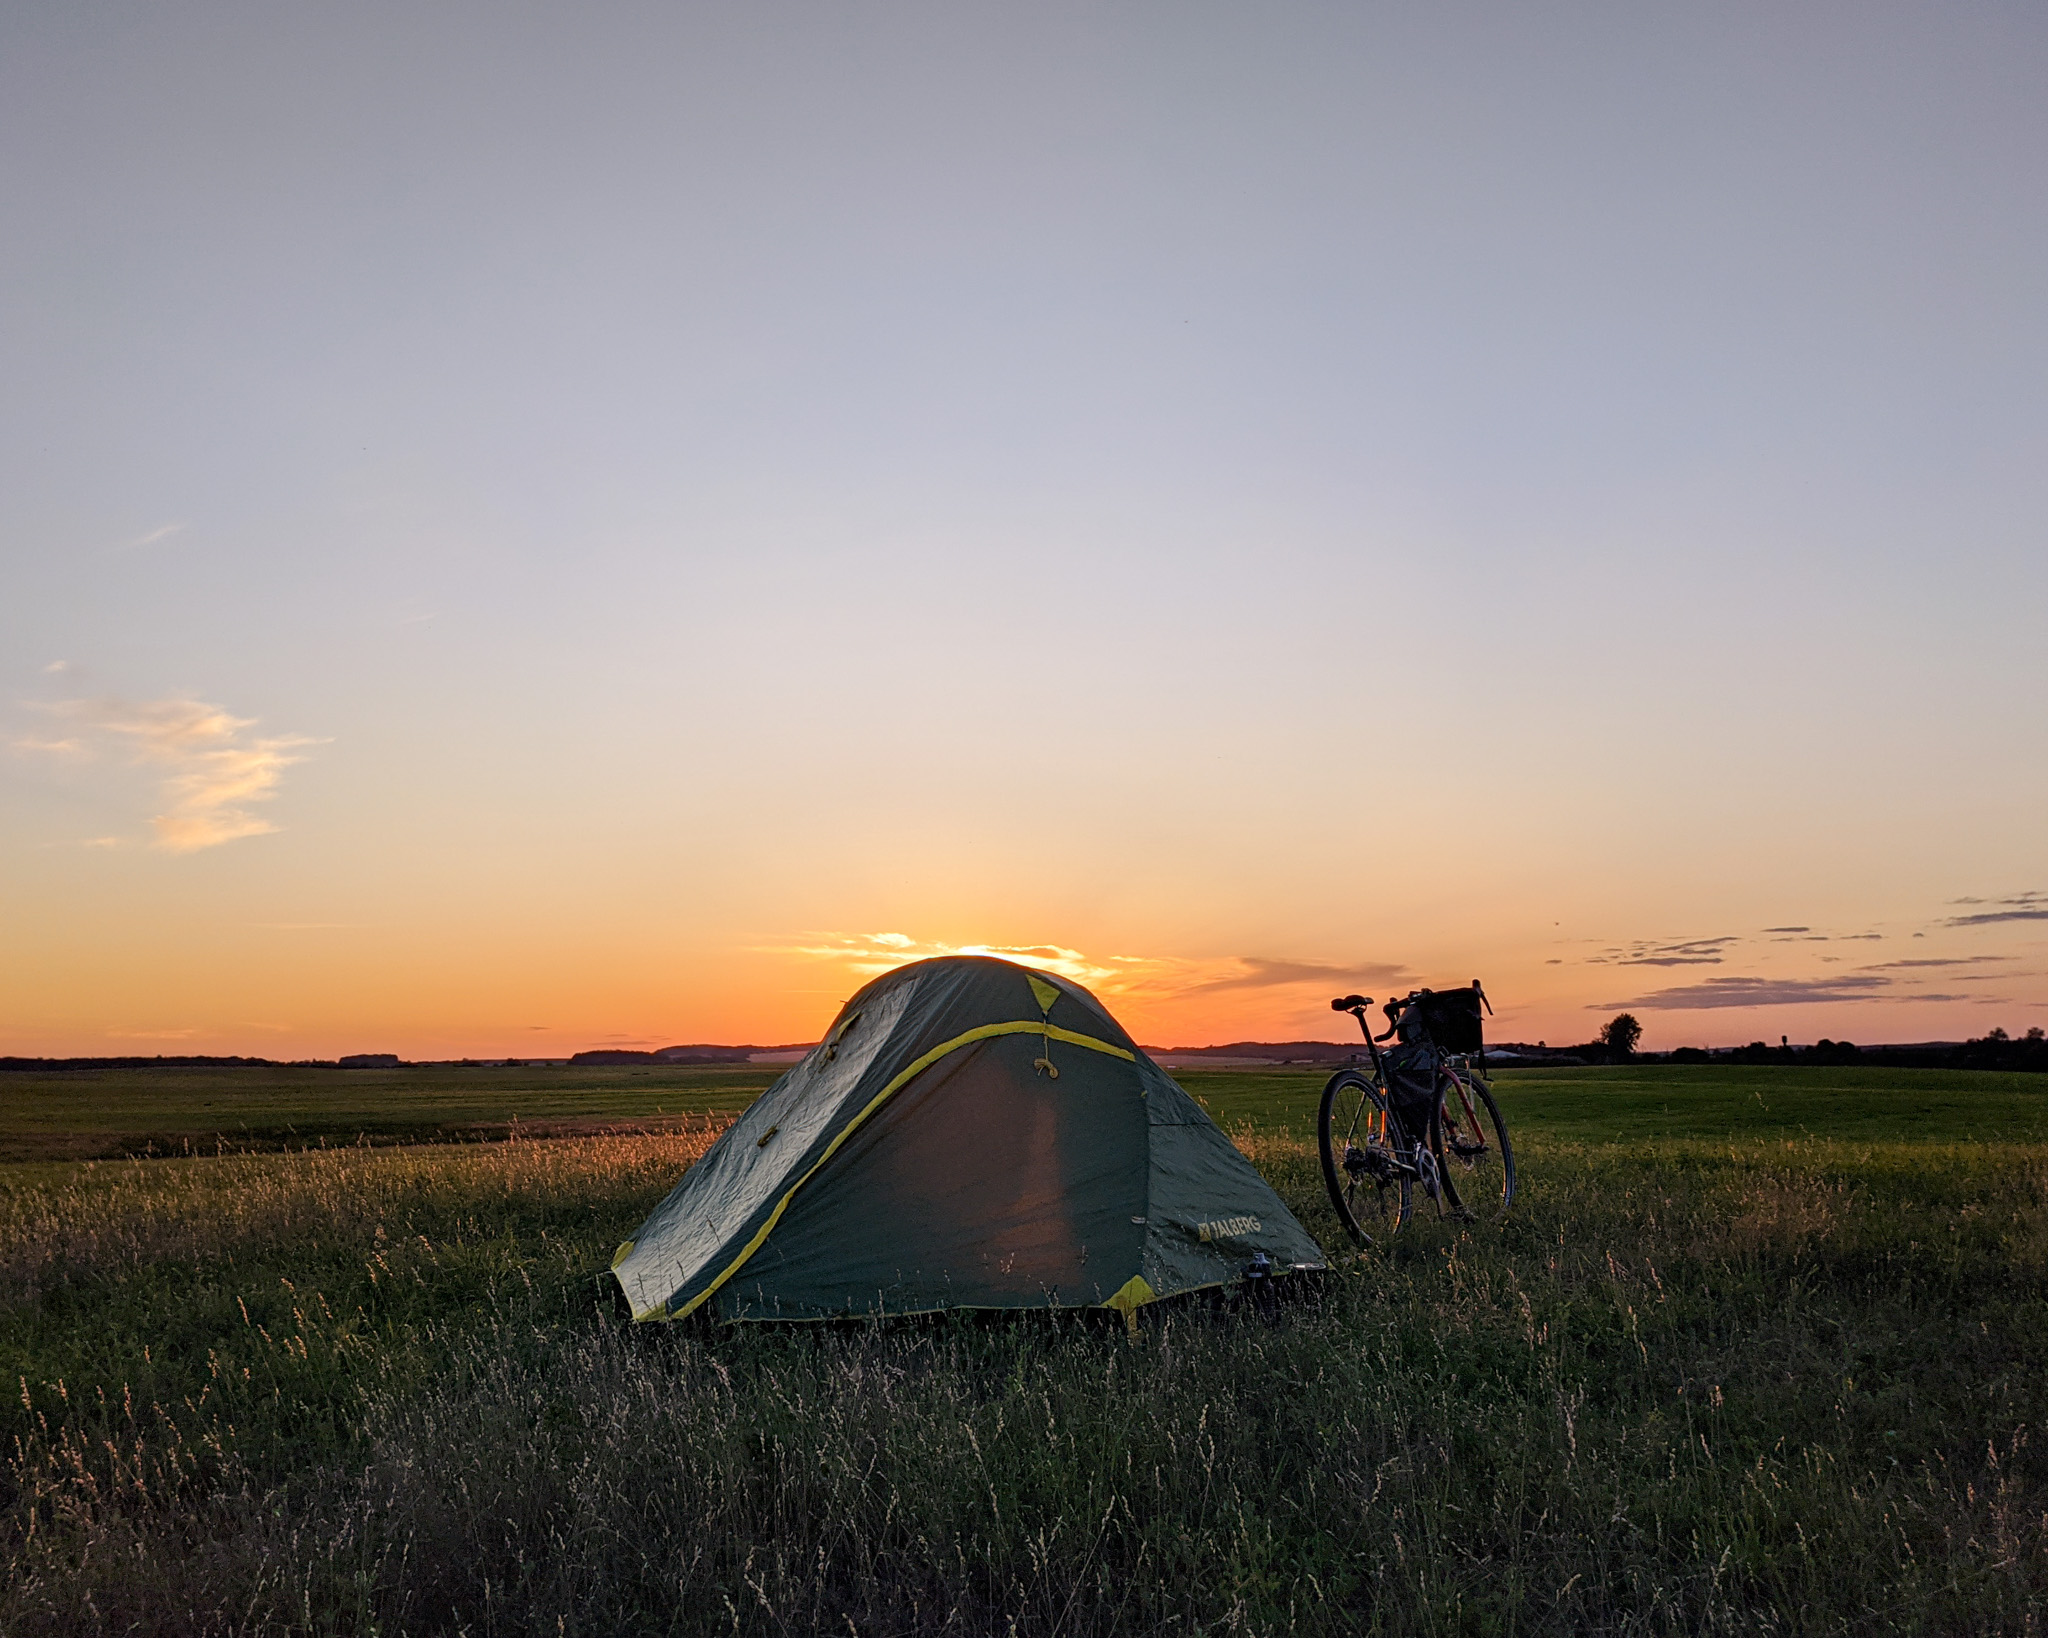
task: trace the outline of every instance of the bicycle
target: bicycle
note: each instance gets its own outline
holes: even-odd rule
[[[1331,1077],[1323,1091],[1318,1118],[1319,1146],[1326,1189],[1347,1233],[1360,1245],[1373,1243],[1368,1221],[1390,1236],[1410,1220],[1417,1185],[1438,1210],[1468,1221],[1479,1215],[1463,1198],[1498,1195],[1497,1217],[1512,1201],[1516,1177],[1511,1139],[1485,1072],[1480,1009],[1491,1010],[1479,980],[1465,990],[1419,990],[1383,1005],[1389,1028],[1375,1038],[1365,1013],[1373,998],[1355,995],[1333,999],[1331,1007],[1357,1017],[1367,1045],[1370,1069],[1348,1068]],[[1401,1044],[1382,1054],[1380,1043],[1398,1035]]]

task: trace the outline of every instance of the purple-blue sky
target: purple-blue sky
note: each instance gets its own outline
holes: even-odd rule
[[[1487,978],[1506,1036],[1574,1040],[1627,1004],[1655,1046],[1779,1035],[1917,1040],[2048,1022],[2048,302],[2048,14],[2036,6],[1218,6],[10,6],[0,35],[0,1051],[562,1051],[604,1040],[805,1039],[875,964],[954,947],[1050,951],[1159,1042],[1329,1034],[1332,988]]]

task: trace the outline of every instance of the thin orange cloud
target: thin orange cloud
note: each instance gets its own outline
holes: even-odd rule
[[[918,939],[896,932],[856,934],[822,933],[804,936],[804,942],[766,947],[767,953],[801,956],[843,964],[854,974],[873,976],[916,961],[951,955],[992,956],[1060,974],[1112,996],[1163,1000],[1178,996],[1305,985],[1332,986],[1397,983],[1404,970],[1399,964],[1371,962],[1341,963],[1306,959],[1240,956],[1206,959],[1128,955],[1093,956],[1059,945],[956,944]]]

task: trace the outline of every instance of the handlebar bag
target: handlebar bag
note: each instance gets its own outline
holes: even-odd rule
[[[1479,991],[1471,987],[1444,991],[1423,990],[1402,1016],[1398,1030],[1402,1041],[1426,1040],[1446,1054],[1476,1054],[1484,1048]]]

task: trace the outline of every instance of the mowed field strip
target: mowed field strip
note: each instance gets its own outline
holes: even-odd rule
[[[1092,1315],[706,1331],[620,1324],[603,1271],[611,1250],[774,1070],[141,1071],[0,1077],[0,1140],[26,1159],[0,1166],[0,1632],[79,1632],[2033,1632],[2048,1608],[2048,1084],[2038,1077],[1934,1072],[1652,1066],[1503,1074],[1498,1084],[1517,1137],[1523,1194],[1503,1224],[1430,1222],[1360,1258],[1337,1235],[1313,1156],[1314,1071],[1182,1072],[1339,1264],[1320,1297],[1267,1318],[1238,1308],[1155,1310],[1134,1342]],[[62,1161],[62,1144],[136,1141],[251,1152]]]

